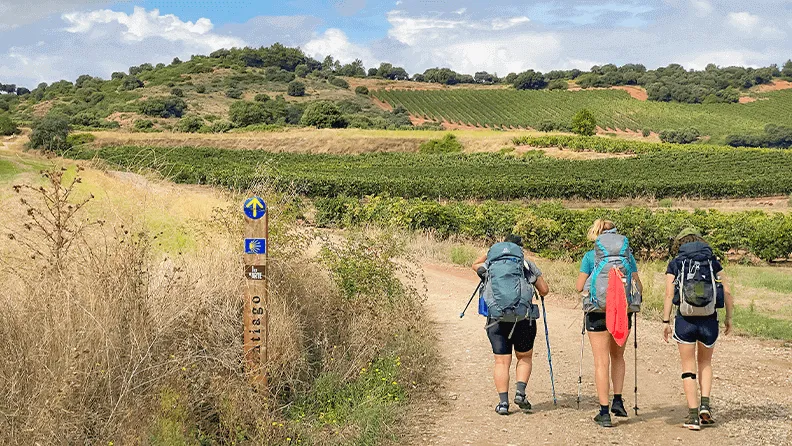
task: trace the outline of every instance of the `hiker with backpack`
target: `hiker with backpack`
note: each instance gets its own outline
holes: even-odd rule
[[[671,249],[672,260],[668,264],[666,275],[666,291],[663,316],[664,327],[663,336],[667,343],[673,331],[673,338],[677,343],[681,358],[683,386],[690,412],[682,425],[692,430],[700,430],[701,425],[711,425],[715,423],[710,406],[710,395],[712,384],[712,357],[719,332],[717,309],[726,307],[725,334],[730,334],[732,328],[733,298],[726,285],[722,266],[705,240],[696,228],[689,228],[682,231],[675,239]],[[674,305],[678,306],[672,329],[671,312]],[[701,391],[701,400],[697,399],[697,380]]]
[[[487,316],[486,329],[495,359],[494,379],[499,398],[495,411],[501,415],[509,415],[509,376],[513,352],[516,357],[516,391],[514,402],[523,411],[531,410],[531,405],[526,396],[527,383],[531,375],[534,343],[537,332],[538,306],[533,303],[533,298],[536,291],[543,297],[549,292],[549,288],[536,264],[526,258],[522,248],[522,238],[515,235],[508,235],[504,241],[493,245],[486,254],[477,259],[472,267],[482,279],[479,313]]]
[[[628,417],[622,396],[626,367],[624,356],[626,341],[632,328],[632,317],[640,310],[642,285],[638,273],[637,264],[626,237],[618,233],[612,221],[597,219],[587,233],[595,248],[584,255],[575,288],[583,295],[584,320],[582,334],[587,332],[594,358],[595,380],[600,407],[599,412],[593,420],[603,427],[612,427],[611,410],[616,417]],[[581,340],[581,375],[579,379],[578,404],[580,400],[580,386],[582,382],[582,361],[584,336]],[[612,379],[614,394],[612,406],[609,405],[610,383]],[[637,382],[636,378],[636,400],[637,396]],[[635,407],[637,414],[637,401]]]

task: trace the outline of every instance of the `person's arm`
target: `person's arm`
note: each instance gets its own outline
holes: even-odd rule
[[[673,307],[673,301],[675,289],[675,284],[674,284],[676,277],[672,274],[666,274],[665,287],[665,295],[663,313],[662,312],[664,325],[663,337],[665,342],[669,342],[669,338],[672,332],[671,323],[671,314]]]
[[[485,265],[487,258],[487,256],[488,255],[484,254],[478,258],[472,265],[472,269],[477,272],[479,267],[484,266],[484,263]]]
[[[539,277],[538,277],[534,285],[536,289],[540,296],[544,297],[545,296],[549,293],[549,287],[548,285],[542,276],[541,276]]]
[[[585,285],[586,281],[588,280],[589,274],[583,273],[585,272],[580,272],[576,281],[576,290],[579,292],[583,292]]]
[[[725,328],[725,332],[724,334],[728,335],[731,333],[732,329],[733,303],[733,297],[727,284],[724,274],[722,272],[719,274],[719,278],[723,284],[726,315]]]

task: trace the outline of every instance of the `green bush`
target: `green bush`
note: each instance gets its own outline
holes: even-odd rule
[[[149,120],[136,120],[133,125],[133,128],[137,130],[146,130],[151,129],[155,126],[154,125],[153,121]]]
[[[135,76],[130,75],[123,78],[121,88],[123,90],[129,91],[144,87],[144,83]]]
[[[171,95],[178,97],[183,97],[184,95],[184,93],[182,89],[180,88],[172,88],[171,91]]]
[[[76,134],[72,134],[68,135],[66,141],[68,146],[76,146],[84,144],[88,144],[94,142],[96,139],[96,135],[89,133],[80,133]]]
[[[693,127],[680,130],[665,130],[661,132],[659,136],[661,141],[668,143],[681,144],[689,144],[697,141],[700,136],[700,132],[695,128],[691,128]]]
[[[330,102],[324,101],[320,101],[309,104],[302,115],[300,123],[305,126],[321,128],[342,128],[347,127],[347,123],[342,114],[336,105]]]
[[[254,101],[257,102],[266,102],[272,99],[270,97],[268,94],[265,93],[255,94]]]
[[[232,87],[228,89],[227,89],[225,95],[226,93],[226,97],[234,99],[238,99],[242,98],[243,94],[243,90],[237,87]]]
[[[200,94],[202,94],[206,93],[207,89],[205,85],[198,85],[196,88],[196,92]]]
[[[648,129],[643,129],[642,132],[642,136],[645,137],[649,137],[651,135],[651,131]]]
[[[578,135],[587,136],[592,136],[596,133],[597,123],[592,113],[587,109],[582,109],[573,117],[572,126],[572,131]]]
[[[210,133],[226,133],[234,128],[234,124],[228,121],[220,120],[213,123],[210,127]]]
[[[333,77],[330,81],[331,84],[337,87],[348,89],[349,85],[347,81],[341,78],[337,77]]]
[[[369,93],[369,89],[365,86],[362,85],[355,88],[355,93],[357,94],[364,95],[368,95]]]
[[[21,133],[14,121],[8,116],[3,113],[0,117],[0,135],[5,136],[15,135]]]
[[[240,127],[244,127],[255,124],[264,123],[270,120],[271,116],[263,106],[261,103],[242,101],[237,101],[232,104],[229,109],[229,118],[234,124]]]
[[[34,123],[29,143],[32,148],[55,152],[56,151],[64,150],[70,147],[67,139],[71,129],[68,119],[62,115],[50,113],[43,118]]]
[[[188,116],[179,120],[176,126],[176,130],[180,132],[189,133],[194,133],[199,131],[204,124],[204,120],[198,116]]]
[[[297,97],[304,96],[306,91],[306,87],[304,83],[299,81],[293,81],[288,85],[288,89],[287,91],[288,95]]]
[[[462,152],[463,148],[462,144],[457,139],[455,135],[448,133],[441,139],[435,139],[427,141],[421,144],[419,148],[420,153],[430,154],[449,153],[455,153]]]
[[[186,102],[181,98],[174,96],[160,97],[152,97],[142,101],[139,104],[140,112],[148,116],[153,116],[165,118],[176,117],[180,118],[187,108]]]
[[[548,90],[567,90],[568,88],[568,82],[564,79],[557,79],[552,81],[547,85]]]
[[[556,127],[554,122],[550,120],[543,120],[540,124],[538,128],[539,131],[546,132],[550,132],[554,131]]]

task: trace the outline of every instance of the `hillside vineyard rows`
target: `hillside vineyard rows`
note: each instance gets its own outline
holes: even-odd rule
[[[569,123],[576,112],[584,108],[593,112],[600,127],[625,130],[640,130],[647,129],[655,131],[693,127],[719,141],[729,134],[759,133],[769,123],[788,126],[792,125],[792,90],[778,91],[764,94],[755,102],[744,104],[690,104],[647,101],[643,102],[632,98],[627,92],[617,90],[563,91],[475,90],[459,90],[433,91],[381,90],[371,92],[374,97],[393,106],[403,106],[413,115],[429,119],[475,126],[537,128],[542,122],[547,120],[558,123]]]
[[[368,195],[389,194],[396,196],[456,199],[559,199],[563,198],[614,199],[625,197],[700,197],[706,198],[753,197],[792,193],[792,152],[767,149],[737,149],[665,150],[640,154],[634,157],[591,160],[566,160],[546,157],[542,151],[530,151],[521,156],[494,154],[443,154],[389,153],[354,155],[303,154],[204,148],[109,147],[100,149],[79,146],[63,154],[78,159],[102,158],[114,164],[130,169],[153,168],[177,182],[246,188],[263,176],[270,176],[283,188],[297,188],[306,195],[316,197],[344,195],[360,197]]]

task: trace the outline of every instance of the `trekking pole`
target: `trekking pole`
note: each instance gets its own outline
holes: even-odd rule
[[[462,319],[463,318],[465,314],[476,294],[479,290],[481,286],[483,283],[483,278],[476,287],[468,302],[464,309],[460,314],[460,319]]]
[[[580,407],[582,388],[582,375],[583,357],[585,338],[585,327],[586,329],[585,320],[585,312],[584,314],[584,318],[581,333],[580,363],[578,383],[577,408],[579,411]]]
[[[634,359],[634,380],[635,384],[634,393],[634,399],[635,403],[634,408],[635,415],[638,416],[639,407],[638,406],[638,375],[637,366],[638,362],[637,353],[638,344],[637,339],[637,319],[638,313],[636,312],[632,315],[634,315],[634,352],[635,350]]]
[[[551,385],[553,397],[553,402],[555,407],[557,405],[557,401],[555,388],[554,383],[554,376],[552,363],[551,350],[549,339],[549,334],[544,300],[544,296],[540,296],[542,307],[544,324],[546,339],[549,368],[551,381]]]

